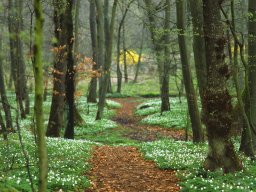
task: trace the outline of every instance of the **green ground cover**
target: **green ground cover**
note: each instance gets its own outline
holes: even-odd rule
[[[195,145],[191,142],[178,141],[168,140],[159,140],[159,141],[144,143],[140,146],[140,149],[143,153],[146,159],[153,160],[159,168],[164,169],[173,169],[177,171],[177,176],[181,179],[180,186],[182,187],[182,191],[189,192],[205,191],[210,192],[216,191],[231,192],[247,192],[251,192],[255,191],[256,187],[256,179],[255,175],[256,173],[256,169],[255,162],[245,157],[240,154],[240,156],[243,160],[244,166],[244,170],[233,174],[223,174],[222,170],[214,172],[207,171],[202,168],[203,162],[207,152],[207,143]],[[236,141],[236,147],[238,150],[239,141]]]
[[[187,117],[187,103],[185,98],[184,97],[180,98],[176,97],[172,97],[171,96],[170,101],[171,110],[167,112],[165,112],[161,114],[160,111],[161,103],[160,99],[151,99],[141,104],[137,107],[136,114],[142,116],[146,116],[142,119],[141,123],[145,124],[154,125],[158,125],[167,128],[171,128],[182,129],[186,127],[188,118]]]

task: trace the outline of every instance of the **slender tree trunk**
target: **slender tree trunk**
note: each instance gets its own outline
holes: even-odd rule
[[[187,46],[185,36],[185,1],[183,0],[177,0],[176,4],[177,22],[177,27],[179,31],[178,36],[179,45],[181,58],[183,76],[186,93],[187,100],[190,118],[192,126],[193,136],[193,142],[202,142],[203,140],[203,135],[202,126],[200,118],[198,106],[197,102],[197,98],[193,83],[190,66],[189,64]]]
[[[163,37],[164,47],[164,58],[163,62],[164,62],[162,71],[162,75],[160,79],[161,83],[161,96],[162,100],[161,107],[161,113],[165,111],[169,111],[170,110],[169,95],[169,77],[171,60],[170,59],[171,54],[170,45],[171,42],[170,38],[170,20],[169,22],[171,15],[170,11],[171,9],[171,4],[170,0],[166,0],[165,16],[164,25],[164,33]],[[160,57],[159,55],[158,58]]]
[[[163,57],[161,56],[166,53],[164,53],[164,47],[166,46],[162,46],[167,43],[162,40],[164,40],[163,35],[160,38],[159,35],[156,29],[158,29],[154,15],[156,14],[156,8],[152,0],[143,0],[146,5],[147,13],[149,21],[149,29],[150,31],[155,53],[158,66],[160,84],[161,104],[161,114],[165,111],[169,111],[170,110],[169,91],[169,74],[170,62],[164,61]],[[162,28],[166,31],[170,30],[168,29]],[[169,20],[171,19],[166,17],[165,19]]]
[[[41,192],[45,192],[47,189],[47,181],[48,163],[46,143],[45,136],[43,105],[43,94],[44,90],[43,81],[43,71],[42,56],[43,34],[43,21],[42,8],[41,1],[39,0],[34,0],[34,4],[36,20],[35,26],[34,55],[34,65],[35,87],[35,103],[34,107],[36,123],[36,131],[38,140],[37,141],[39,160],[39,182],[38,191]]]
[[[96,0],[96,6],[99,19],[98,23],[99,27],[98,33],[102,40],[102,41],[97,42],[99,43],[99,52],[98,56],[101,52],[104,53],[104,44],[106,49],[104,54],[106,55],[102,55],[102,58],[99,56],[99,61],[97,62],[103,63],[102,67],[102,71],[101,84],[99,92],[99,99],[98,108],[96,116],[96,120],[98,120],[102,119],[105,102],[106,96],[110,75],[110,69],[112,58],[112,49],[113,39],[114,27],[116,11],[117,4],[117,0],[114,0],[112,10],[111,17],[111,21],[109,25],[108,16],[108,10],[107,12],[108,7],[106,5],[108,5],[108,0],[104,1],[105,6],[104,15],[103,14],[103,6],[100,1],[101,0]],[[108,40],[107,41],[106,45],[104,42],[104,25],[105,23],[105,30],[107,30],[105,33],[105,40]],[[104,61],[104,57],[105,56],[105,63]],[[103,42],[102,46],[101,42]],[[104,24],[103,23],[104,20]]]
[[[24,112],[25,114],[23,115],[29,114],[30,110],[29,99],[29,95],[27,86],[26,69],[23,52],[23,46],[21,38],[21,33],[23,29],[23,0],[18,0],[20,1],[16,1],[17,17],[16,34],[17,42],[16,46],[17,56],[17,63],[18,75],[17,73],[18,78],[18,82],[22,101],[25,101]]]
[[[67,2],[65,14],[66,19],[65,26],[66,39],[67,51],[67,63],[66,84],[66,99],[68,106],[68,116],[67,114],[68,120],[67,125],[65,131],[64,138],[70,139],[74,139],[74,94],[75,90],[74,79],[75,72],[74,69],[73,48],[73,38],[74,40],[73,31],[73,19],[72,14],[73,0],[67,0]]]
[[[63,128],[63,120],[64,110],[65,100],[64,102],[65,94],[65,78],[67,67],[65,60],[65,54],[67,50],[66,40],[64,32],[65,26],[65,18],[64,13],[65,7],[65,3],[61,1],[55,0],[53,1],[54,9],[54,28],[55,38],[57,39],[57,43],[54,44],[54,59],[53,82],[53,88],[51,108],[49,120],[46,135],[52,137],[60,137],[60,129]]]
[[[122,85],[122,73],[120,65],[120,48],[121,32],[121,28],[119,23],[119,26],[117,40],[117,93],[121,93]]]
[[[203,30],[203,17],[202,0],[190,0],[190,9],[192,17],[193,27],[193,43],[194,57],[196,69],[197,79],[199,89],[200,97],[202,98],[206,87],[207,79],[206,65],[205,50],[205,46]]]
[[[208,146],[209,148],[207,157],[203,166],[208,170],[213,171],[222,167],[225,173],[237,171],[242,169],[242,164],[237,155],[234,149],[234,147],[231,141],[230,134],[232,122],[232,118],[231,114],[232,110],[231,97],[228,92],[227,87],[227,80],[230,76],[230,72],[227,65],[225,63],[225,57],[224,50],[226,42],[223,29],[224,29],[222,21],[221,22],[220,8],[222,1],[215,1],[203,0],[204,29],[205,35],[206,58],[207,70],[207,86],[203,101],[206,107],[206,124],[208,136]]]
[[[199,92],[202,106],[201,117],[202,117],[202,121],[204,121],[204,111],[205,107],[203,102],[202,101],[203,95],[205,91],[206,87],[207,79],[206,65],[205,52],[205,46],[203,30],[203,13],[202,0],[191,0],[189,1],[190,5],[190,11],[192,16],[193,30],[193,43],[194,59],[196,71],[198,88],[199,88]]]
[[[92,52],[92,56],[94,64],[93,63],[92,69],[93,71],[97,71],[98,70],[97,51],[97,38],[96,19],[96,15],[95,4],[95,0],[90,0],[90,28],[91,36]],[[97,101],[97,77],[92,77],[90,82],[89,85],[87,98],[87,102],[96,103]]]
[[[106,93],[110,93],[114,92],[112,91],[111,74],[111,70],[110,70],[112,59],[112,45],[111,43],[111,48],[108,46],[110,46],[110,42],[112,43],[113,40],[109,38],[111,38],[112,34],[110,34],[109,17],[108,15],[109,11],[109,2],[108,0],[104,0],[104,21],[105,43],[105,51],[106,49],[105,56],[105,61],[108,62],[109,68],[109,69],[106,81],[107,88]],[[108,49],[110,48],[111,50]],[[111,56],[110,54],[111,52]]]
[[[2,104],[5,115],[6,124],[6,128],[9,130],[13,131],[12,119],[11,114],[10,106],[6,95],[5,84],[4,79],[3,64],[2,59],[3,59],[1,55],[2,53],[2,36],[0,36],[0,91]]]
[[[250,157],[254,157],[255,155],[252,142],[252,133],[251,126],[246,109],[249,109],[249,104],[247,99],[245,99],[249,97],[246,96],[248,92],[248,75],[244,76],[246,77],[245,82],[245,89],[243,92],[242,89],[243,89],[241,85],[239,76],[240,74],[238,58],[238,44],[235,40],[234,43],[234,54],[232,59],[231,42],[230,38],[228,39],[229,47],[229,55],[231,63],[232,64],[234,65],[234,75],[233,73],[234,82],[236,90],[238,103],[238,110],[235,115],[237,115],[232,118],[235,118],[235,121],[238,121],[238,126],[240,126],[239,118],[243,120],[243,124],[240,147],[240,151],[244,152],[245,155]],[[231,14],[232,22],[231,20],[232,29],[236,32],[235,17],[234,4],[234,0],[231,0]],[[248,73],[247,69],[246,71],[246,75]]]
[[[142,35],[141,37],[140,48],[138,62],[136,66],[136,70],[134,79],[134,83],[136,83],[138,78],[139,72],[141,65],[141,61],[143,49],[144,39],[144,33],[145,35],[144,31],[144,27],[145,27],[143,23]]]
[[[120,51],[121,37],[121,33],[122,27],[128,11],[130,7],[130,6],[134,0],[131,0],[127,5],[127,6],[124,12],[120,22],[119,25],[118,29],[117,42],[117,93],[121,93],[122,83],[122,73],[120,65],[120,53],[121,55]]]
[[[122,29],[123,35],[122,33],[123,37],[123,57],[124,71],[124,75],[125,83],[128,83],[128,78],[127,63],[127,57],[126,42],[125,29],[125,25],[123,22],[123,31]]]
[[[97,59],[99,67],[103,68],[102,69],[101,73],[102,73],[100,78],[99,81],[99,96],[98,109],[96,117],[96,121],[97,119],[101,119],[103,115],[103,111],[105,103],[105,95],[103,92],[104,87],[108,86],[103,84],[104,80],[104,78],[106,75],[104,70],[105,56],[105,52],[104,47],[105,43],[104,28],[104,23],[103,6],[103,2],[100,0],[95,0],[96,9],[97,21],[97,38],[98,42],[97,53]]]
[[[80,7],[81,3],[80,0],[76,0],[73,4],[74,4],[73,9],[73,10],[75,13],[74,33],[74,52],[73,56],[74,66],[78,65],[77,64],[77,60],[76,57],[78,53],[79,45],[79,23]],[[77,126],[81,125],[85,122],[84,121],[80,114],[76,104],[74,100],[74,125]],[[78,75],[74,74],[74,90],[76,90],[76,80],[77,76]]]
[[[21,12],[23,3],[22,1],[18,1],[14,4],[12,0],[8,1],[8,27],[10,36],[9,38],[10,46],[11,66],[11,70],[12,78],[14,82],[16,98],[17,103],[18,101],[20,113],[22,118],[26,118],[26,112],[24,107],[23,100],[25,97],[24,93],[26,92],[26,87],[24,87],[26,81],[25,74],[25,69],[22,50],[20,37],[22,16]],[[16,12],[14,9],[16,5]],[[14,18],[19,18],[17,19]]]

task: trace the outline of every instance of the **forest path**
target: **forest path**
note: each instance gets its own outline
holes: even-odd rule
[[[184,130],[169,129],[165,129],[159,126],[145,125],[140,124],[141,119],[143,118],[142,116],[138,116],[134,114],[136,108],[143,100],[139,98],[120,98],[116,99],[111,99],[121,104],[123,108],[119,108],[113,120],[126,129],[126,133],[125,133],[124,137],[135,140],[140,141],[152,141],[157,140],[160,138],[171,138],[177,140],[184,140],[185,138],[185,134]]]
[[[148,191],[157,192],[172,192],[181,190],[177,184],[178,180],[175,174],[175,171],[169,170],[160,170],[155,166],[154,162],[145,160],[137,148],[130,146],[96,146],[94,150],[93,156],[91,160],[93,167],[90,173],[90,178],[92,182],[92,189],[86,191],[109,192],[144,192]],[[113,119],[121,126],[128,129],[128,130],[125,136],[131,139],[142,141],[151,141],[156,140],[159,136],[172,137],[177,139],[183,135],[181,132],[164,130],[163,128],[140,125],[139,122],[141,118],[134,115],[134,111],[136,107],[141,101],[135,98],[126,98],[122,99],[112,99],[122,104],[122,108],[118,109],[116,115]]]

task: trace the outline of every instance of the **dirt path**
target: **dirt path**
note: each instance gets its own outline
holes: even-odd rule
[[[93,189],[90,191],[105,192],[145,192],[149,191],[156,192],[170,192],[179,191],[179,188],[176,183],[178,181],[175,175],[175,172],[170,170],[160,170],[156,168],[153,162],[144,160],[137,149],[133,147],[116,147],[102,146],[96,148],[92,161],[94,165],[92,172]]]
[[[145,161],[136,147],[122,146],[115,147],[107,146],[98,146],[100,147],[95,147],[93,157],[91,161],[93,165],[90,175],[93,185],[92,189],[86,191],[109,192],[145,192],[149,191],[156,192],[170,192],[179,191],[179,187],[177,184],[178,180],[175,175],[175,172],[171,170],[159,170],[152,161]],[[141,141],[150,141],[155,140],[160,136],[158,135],[177,138],[182,136],[183,133],[170,133],[173,131],[164,130],[159,127],[153,127],[141,125],[138,124],[140,117],[134,116],[134,108],[141,102],[135,99],[131,98],[129,99],[115,99],[115,101],[121,103],[123,107],[117,111],[117,115],[115,116],[114,120],[129,130],[126,135],[127,137]]]
[[[121,104],[123,107],[117,110],[117,114],[113,120],[125,127],[127,130],[127,132],[125,136],[131,139],[132,139],[140,141],[151,141],[156,140],[160,138],[170,138],[178,140],[184,140],[185,138],[185,134],[184,130],[166,129],[156,126],[144,125],[140,124],[140,121],[143,117],[133,115],[136,108],[141,102],[141,100],[137,98],[122,98],[120,99],[112,99],[115,101]]]

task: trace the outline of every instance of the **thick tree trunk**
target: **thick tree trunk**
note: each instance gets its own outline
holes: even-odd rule
[[[3,139],[6,140],[8,139],[7,135],[7,131],[2,115],[0,110],[0,125],[1,129],[0,133],[4,134],[3,135]]]
[[[68,107],[68,111],[67,120],[68,120],[65,131],[64,136],[64,138],[70,139],[74,139],[74,94],[75,90],[74,79],[75,73],[74,69],[73,48],[73,38],[74,40],[73,31],[73,19],[72,14],[73,0],[67,0],[67,2],[65,14],[65,32],[66,36],[67,54],[67,63],[66,84],[66,100]]]
[[[206,107],[206,120],[205,120],[208,136],[208,144],[209,148],[207,157],[204,166],[207,170],[213,171],[222,167],[225,173],[237,171],[242,169],[242,165],[234,149],[234,147],[231,141],[230,134],[232,122],[232,118],[231,114],[232,110],[231,97],[228,92],[226,82],[230,75],[229,69],[224,60],[225,59],[224,50],[226,42],[223,29],[224,29],[221,19],[220,10],[221,1],[215,1],[203,0],[204,29],[205,35],[206,58],[207,70],[207,86],[203,101]]]
[[[189,64],[187,46],[185,36],[185,0],[177,0],[176,5],[177,11],[176,9],[177,17],[177,27],[179,31],[178,36],[179,45],[181,58],[183,76],[186,93],[187,100],[190,118],[192,126],[193,138],[193,142],[202,142],[203,140],[203,135],[202,126],[200,118],[198,106],[197,102],[197,98],[193,83],[190,66]]]
[[[65,100],[64,102],[65,94],[65,76],[67,67],[64,56],[67,50],[66,47],[66,43],[64,31],[65,27],[65,17],[64,15],[65,5],[62,1],[54,0],[54,28],[55,38],[57,39],[57,43],[54,44],[54,52],[55,56],[54,60],[53,81],[53,86],[52,99],[50,115],[47,130],[46,135],[52,137],[60,137],[60,129],[63,128],[63,120],[64,110]]]
[[[90,32],[91,36],[92,52],[92,56],[94,64],[93,63],[92,70],[94,71],[98,70],[97,51],[97,39],[96,20],[95,0],[90,0]],[[89,84],[87,99],[87,102],[96,103],[97,103],[97,77],[92,77]]]
[[[42,8],[41,1],[39,0],[34,0],[34,4],[36,20],[35,24],[34,57],[34,63],[35,89],[35,102],[34,107],[36,123],[37,144],[38,148],[39,164],[39,182],[38,191],[41,192],[45,192],[47,189],[47,183],[48,161],[46,144],[45,135],[43,105],[43,94],[44,90],[43,79],[43,70],[42,57],[43,35],[43,21]]]
[[[250,106],[246,109],[248,109],[247,113],[249,116],[250,122],[253,130],[252,132],[253,146],[255,150],[256,148],[256,98],[256,49],[256,1],[254,0],[249,0],[248,11],[249,15],[248,22],[248,91],[247,98],[250,104]]]
[[[13,131],[12,119],[11,114],[10,106],[6,95],[5,84],[4,79],[3,64],[1,55],[2,53],[2,36],[0,36],[0,88],[1,100],[3,108],[5,114],[6,126],[7,130]]]

